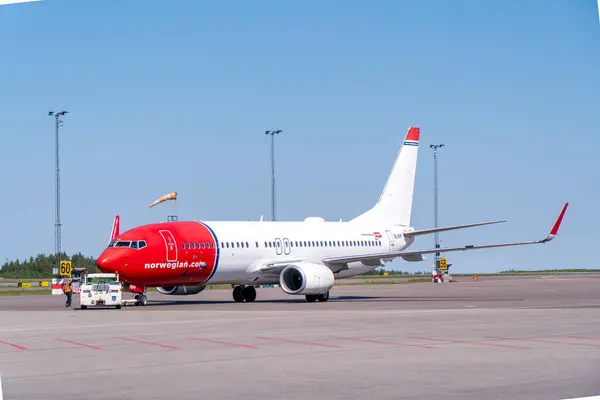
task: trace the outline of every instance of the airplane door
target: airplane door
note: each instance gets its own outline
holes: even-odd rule
[[[289,239],[285,238],[283,240],[283,252],[285,255],[289,255],[291,251]]]
[[[389,251],[394,251],[395,249],[394,242],[394,238],[392,232],[388,230],[386,230],[386,233],[389,240]]]
[[[277,255],[281,255],[282,253],[282,243],[281,239],[277,238],[275,240],[276,253]]]
[[[178,255],[178,250],[176,242],[173,233],[168,230],[160,230],[159,232],[163,238],[165,243],[166,249],[166,262],[176,262]]]

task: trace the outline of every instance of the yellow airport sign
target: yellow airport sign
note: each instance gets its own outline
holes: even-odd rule
[[[29,282],[22,282],[21,285],[22,288],[31,288],[31,283]]]
[[[70,261],[64,260],[60,262],[60,268],[59,272],[60,276],[71,276],[72,274],[72,262]]]
[[[46,281],[41,281],[40,283],[39,281],[39,286],[42,287],[48,287],[49,285],[50,284]]]
[[[445,258],[440,258],[439,263],[439,269],[442,270],[448,270],[447,259]]]

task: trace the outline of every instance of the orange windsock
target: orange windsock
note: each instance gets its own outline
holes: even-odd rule
[[[170,193],[161,197],[152,203],[150,204],[149,208],[166,201],[169,200],[176,200],[177,194],[177,192],[173,192],[171,193]]]

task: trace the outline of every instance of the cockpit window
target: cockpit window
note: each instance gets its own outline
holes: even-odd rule
[[[111,241],[108,246],[109,248],[116,247],[127,247],[135,249],[141,249],[147,246],[147,245],[146,241],[142,240],[138,240],[140,241]]]

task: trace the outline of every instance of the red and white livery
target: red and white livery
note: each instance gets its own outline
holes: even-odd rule
[[[505,222],[504,220],[418,230],[410,224],[420,131],[419,127],[411,127],[408,131],[378,202],[370,209],[348,222],[328,222],[318,217],[310,217],[302,221],[182,221],[153,223],[119,233],[119,216],[115,218],[110,243],[98,260],[98,267],[103,272],[116,272],[140,300],[140,304],[146,304],[146,287],[156,287],[159,292],[168,295],[188,295],[200,293],[208,284],[233,284],[233,300],[253,302],[256,297],[256,285],[278,284],[286,294],[305,296],[307,301],[327,301],[335,281],[364,273],[397,258],[410,262],[423,261],[426,254],[545,243],[555,238],[567,207],[567,203],[547,236],[543,240],[419,250],[408,250],[418,236],[439,232]]]

